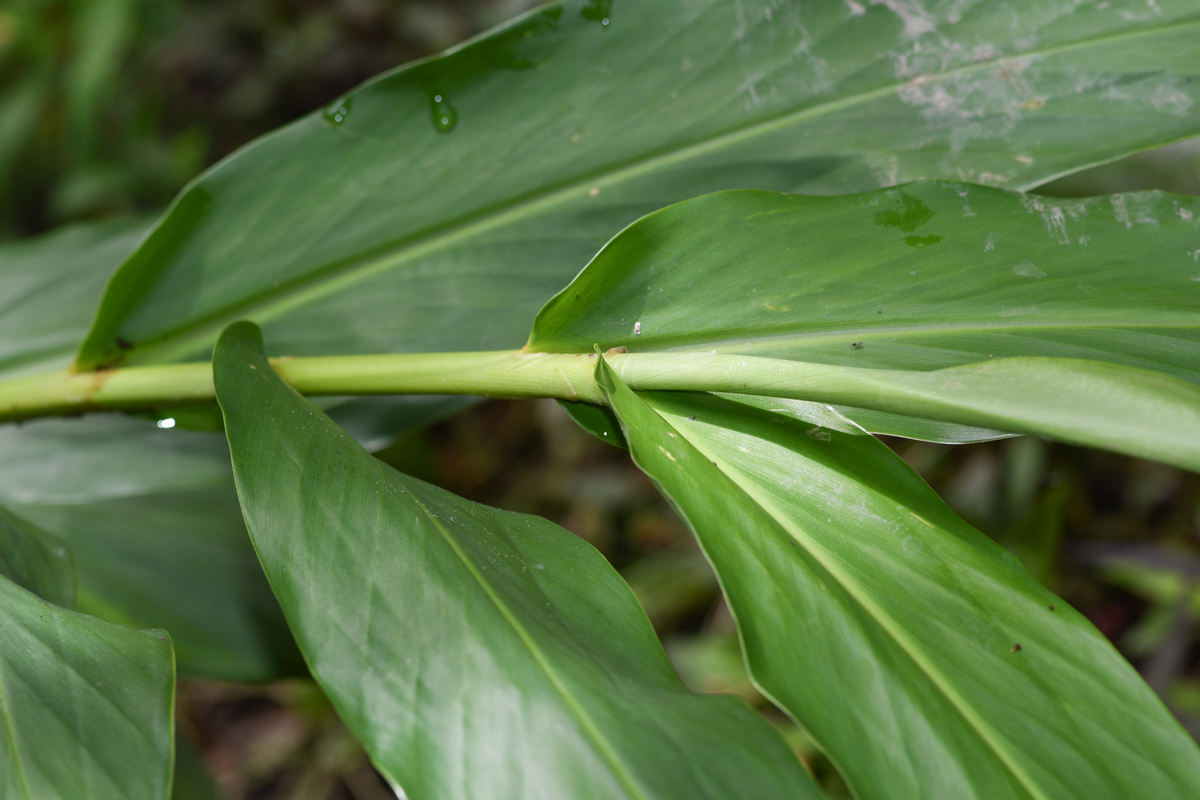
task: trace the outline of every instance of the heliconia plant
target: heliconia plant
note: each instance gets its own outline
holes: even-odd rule
[[[397,794],[414,798],[818,798],[824,795],[777,731],[740,699],[692,694],[679,680],[630,588],[593,547],[545,519],[484,507],[397,471],[370,454],[403,432],[485,396],[556,398],[584,428],[628,451],[688,524],[720,581],[753,683],[813,739],[859,798],[1187,798],[1200,796],[1200,750],[1135,671],[1084,617],[1043,587],[1009,553],[961,520],[873,433],[952,443],[1028,434],[1200,470],[1200,199],[1153,192],[1066,201],[1024,193],[1056,176],[1199,133],[1200,7],[1193,2],[765,2],[569,0],[540,8],[446,54],[393,71],[240,151],[193,182],[160,219],[77,228],[0,249],[0,421],[0,475],[0,798],[168,798],[172,792],[174,673],[244,682],[311,673]]]

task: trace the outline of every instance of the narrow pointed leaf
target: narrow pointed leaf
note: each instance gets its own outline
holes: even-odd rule
[[[1083,617],[1041,587],[1009,554],[954,516],[921,479],[875,438],[781,416],[709,395],[678,393],[633,394],[607,366],[598,376],[623,424],[635,460],[677,505],[713,564],[736,619],[752,677],[765,693],[794,716],[829,754],[862,800],[902,797],[1065,800],[1191,797],[1200,793],[1200,751],[1129,665]]]
[[[590,545],[543,519],[485,508],[396,472],[373,457],[273,372],[262,351],[257,328],[241,322],[228,328],[215,351],[214,376],[226,423],[238,488],[252,538],[314,674],[384,775],[412,798],[638,798],[815,797],[817,790],[776,732],[739,700],[691,695],[674,674],[647,620],[627,586]]]
[[[1192,0],[1118,0],[1093,6],[1068,1],[948,4],[842,2],[765,4],[724,0],[568,1],[538,9],[446,54],[380,76],[323,109],[249,146],[193,183],[114,279],[77,361],[83,367],[204,357],[227,322],[248,317],[262,323],[270,352],[295,355],[495,349],[519,346],[529,318],[608,238],[642,214],[700,193],[740,187],[821,194],[863,190],[924,177],[967,180],[1024,189],[1071,170],[1200,132],[1197,114],[1200,14]]]
[[[171,781],[173,751],[174,663],[170,640],[165,632],[129,629],[53,605],[0,576],[0,797],[16,800],[167,800]]]

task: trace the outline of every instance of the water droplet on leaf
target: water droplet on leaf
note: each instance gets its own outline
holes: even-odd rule
[[[457,125],[457,112],[449,102],[444,93],[438,92],[429,94],[430,112],[435,129],[439,132],[444,133],[450,132]]]
[[[324,122],[331,127],[340,127],[348,117],[350,113],[352,105],[352,98],[347,97],[339,100],[328,106],[323,110],[322,114]]]
[[[609,26],[611,18],[611,13],[613,0],[585,0],[584,4],[580,11],[581,16],[589,21],[598,22],[605,27]]]

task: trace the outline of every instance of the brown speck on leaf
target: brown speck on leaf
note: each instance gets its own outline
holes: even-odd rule
[[[123,337],[118,336],[116,339],[116,344],[120,350],[128,350],[133,348],[134,344]]]
[[[1018,643],[1017,643],[1010,649],[1010,653],[1014,653],[1018,652],[1022,650],[1022,646]]]
[[[1055,611],[1055,606],[1053,605],[1049,605],[1048,608],[1051,612]]]
[[[693,415],[694,416],[688,417],[689,421],[697,421],[697,417]]]
[[[860,341],[859,342],[855,342],[851,344],[852,348],[859,349],[863,347],[864,343]]]

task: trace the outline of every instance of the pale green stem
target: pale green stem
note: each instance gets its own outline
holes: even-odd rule
[[[594,379],[596,354],[553,354],[501,351],[476,353],[404,354],[272,359],[276,371],[295,388],[305,395],[462,394],[509,398],[547,397],[601,404],[606,400]],[[67,372],[0,382],[0,421],[108,410],[138,410],[214,402],[215,396],[210,363],[199,362],[75,373]],[[854,373],[868,374],[876,371],[706,353],[660,353],[652,354],[612,354],[606,358],[631,388],[737,392],[850,403],[871,381],[853,380]]]
[[[1010,421],[1004,413],[980,409],[969,371],[950,370],[928,373],[856,368],[716,353],[677,352],[669,353],[615,353],[605,358],[625,383],[635,390],[674,390],[743,393],[848,405],[974,424],[1003,424]],[[606,401],[594,379],[596,354],[552,354],[501,351],[476,353],[408,354],[272,359],[276,372],[305,395],[462,394],[509,398],[547,397],[601,404]],[[135,367],[88,373],[61,373],[0,383],[0,422],[102,410],[139,410],[215,401],[210,363],[188,364]]]

